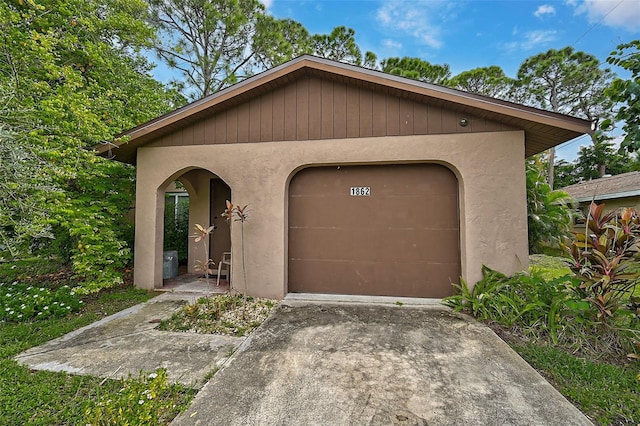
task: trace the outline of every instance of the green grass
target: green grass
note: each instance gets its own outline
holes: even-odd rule
[[[640,362],[633,365],[623,366],[600,363],[578,358],[558,348],[531,344],[511,345],[527,362],[540,372],[566,397],[593,420],[602,425],[633,425],[640,424]]]
[[[5,282],[7,283],[33,276],[49,274],[52,274],[60,271],[61,266],[60,262],[54,259],[28,258],[17,261],[4,261],[0,262],[0,282]]]
[[[541,254],[530,255],[530,272],[536,272],[540,273],[542,277],[548,280],[571,274],[572,273],[562,257],[557,257]]]
[[[129,287],[116,288],[85,298],[85,306],[81,312],[61,318],[21,323],[8,323],[0,325],[0,425],[66,425],[85,424],[84,417],[85,410],[92,407],[100,396],[117,395],[122,386],[122,381],[109,380],[102,384],[99,378],[30,370],[17,364],[12,357],[29,348],[40,344],[136,304],[147,300],[153,295]],[[175,400],[176,410],[174,415],[191,400],[194,391],[176,386],[172,395]]]

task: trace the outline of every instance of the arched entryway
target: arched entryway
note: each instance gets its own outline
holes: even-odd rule
[[[158,192],[163,193],[163,197],[159,199],[158,213],[164,212],[164,220],[171,216],[166,214],[167,206],[167,191],[175,196],[175,181],[188,195],[188,222],[185,247],[187,251],[186,256],[179,252],[180,259],[186,257],[185,268],[179,268],[182,273],[199,274],[196,264],[210,259],[217,263],[221,258],[223,252],[230,252],[231,245],[230,227],[222,216],[225,206],[225,200],[231,199],[231,189],[224,180],[208,170],[196,168],[191,168],[175,174],[161,185]],[[215,228],[206,247],[201,241],[197,242],[193,237],[196,223],[206,228],[213,225]],[[164,240],[167,236],[165,223],[165,231],[161,242],[164,252],[173,248],[166,245]]]
[[[446,167],[436,164],[379,165],[314,167],[303,169],[294,175],[289,185],[288,244],[288,292],[353,294],[441,298],[452,294],[451,282],[458,282],[461,273],[459,238],[458,181],[453,172]]]

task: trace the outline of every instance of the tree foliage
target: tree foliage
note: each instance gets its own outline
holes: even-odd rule
[[[613,79],[614,74],[608,69],[600,68],[601,63],[595,56],[581,51],[575,51],[571,46],[559,50],[551,49],[546,52],[530,57],[523,62],[518,71],[518,85],[523,89],[518,92],[524,99],[517,99],[529,105],[552,111],[581,117],[591,121],[596,125],[610,117],[612,113],[612,104],[605,91]],[[548,177],[550,186],[553,187],[555,152],[553,148],[549,152],[549,169]]]
[[[330,34],[311,34],[299,23],[290,19],[276,19],[267,13],[263,4],[257,0],[150,0],[151,19],[150,23],[158,29],[160,36],[154,47],[158,55],[170,67],[180,71],[184,79],[178,83],[192,99],[200,99],[266,69],[274,67],[303,54],[311,54],[360,66],[375,67],[376,57],[371,51],[363,55],[355,40],[355,30],[341,26],[334,28]]]
[[[43,238],[52,238],[51,230],[47,223],[47,211],[44,207],[46,200],[45,194],[57,192],[50,179],[43,171],[44,167],[41,160],[35,152],[33,147],[21,140],[21,136],[0,124],[0,194],[4,194],[0,199],[0,253],[5,253],[11,257],[16,257],[27,251],[30,243],[35,240]]]
[[[572,214],[568,204],[571,199],[567,193],[560,191],[554,191],[546,181],[545,171],[546,167],[540,157],[536,156],[526,162],[526,170],[527,206],[529,246],[530,253],[542,253],[545,247],[557,247],[568,236],[572,219]]]
[[[176,93],[170,92],[149,76],[151,67],[139,53],[142,48],[150,46],[154,33],[139,16],[146,14],[146,4],[139,0],[14,0],[0,4],[0,33],[4,39],[0,46],[0,93],[4,94],[2,111],[19,112],[2,114],[3,140],[8,148],[2,155],[15,155],[0,163],[0,173],[10,177],[9,183],[22,188],[22,198],[37,203],[37,209],[24,204],[0,205],[3,217],[21,217],[24,222],[2,227],[11,242],[0,249],[0,255],[19,256],[32,252],[62,256],[70,263],[86,291],[121,282],[119,269],[130,260],[130,250],[127,244],[131,231],[123,216],[132,204],[134,171],[131,167],[95,156],[89,147],[104,141],[110,141],[119,133],[178,106],[183,101]],[[22,149],[24,158],[14,156]]]
[[[619,79],[614,80],[607,92],[613,102],[622,104],[616,114],[615,119],[624,122],[623,129],[626,134],[621,146],[629,151],[640,151],[640,40],[635,40],[628,43],[618,45],[616,50],[613,51],[607,59],[608,63],[619,66],[631,72],[631,78],[627,80]],[[611,120],[602,124],[607,128],[611,125]]]
[[[630,156],[628,152],[620,152],[616,150],[612,142],[608,139],[598,139],[594,141],[593,145],[581,147],[576,164],[576,174],[583,180],[597,179],[609,175],[617,175],[635,170],[637,166],[635,159]]]
[[[601,134],[597,137],[592,145],[581,147],[577,159],[571,163],[561,160],[557,162],[554,169],[555,173],[555,188],[560,188],[580,182],[600,178],[606,175],[616,175],[638,170],[640,169],[640,165],[636,157],[625,151],[616,150],[615,147],[609,138]]]
[[[376,64],[376,55],[372,52],[368,51],[363,54],[360,49],[355,40],[355,32],[353,29],[340,26],[334,28],[330,34],[315,34],[310,39],[311,49],[310,53],[325,58],[341,62],[369,68],[374,68]]]
[[[609,68],[602,69],[600,62],[594,55],[579,51],[575,51],[571,46],[559,50],[551,49],[546,52],[528,58],[521,65],[517,74],[520,85],[526,86],[530,97],[527,104],[552,111],[581,117],[591,121],[597,120],[601,121],[611,115],[612,105],[605,95],[604,91],[609,85],[615,76]]]
[[[265,16],[265,7],[257,0],[150,0],[151,23],[158,28],[160,37],[155,47],[156,53],[171,67],[180,71],[184,78],[183,82],[191,92],[190,97],[197,99],[207,96],[252,74],[253,65],[263,51],[265,38],[264,32],[273,31],[273,22]],[[282,39],[278,46],[282,49]],[[268,25],[264,20],[270,21]]]
[[[504,99],[508,98],[510,90],[514,83],[514,80],[508,78],[502,69],[497,66],[490,66],[488,67],[482,67],[462,72],[449,80],[447,84],[456,89],[491,97]]]
[[[432,64],[425,60],[414,57],[391,57],[381,61],[381,68],[383,72],[397,75],[429,83],[440,84],[444,85],[452,75],[448,64],[439,65],[437,64]]]

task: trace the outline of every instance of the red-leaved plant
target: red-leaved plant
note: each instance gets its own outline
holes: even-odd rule
[[[223,218],[224,216],[229,224],[231,221],[240,222],[241,224],[241,242],[242,264],[243,278],[244,286],[244,290],[243,295],[246,296],[247,290],[247,283],[245,263],[244,240],[244,224],[248,219],[248,211],[247,209],[248,205],[243,206],[245,207],[236,206],[226,199],[226,209],[222,214]]]
[[[640,273],[636,263],[639,257],[640,231],[640,216],[637,210],[632,208],[625,208],[605,213],[603,204],[598,205],[592,202],[589,209],[584,233],[576,233],[575,239],[568,248],[571,259],[570,268],[581,282],[577,292],[596,309],[598,321],[605,322],[621,308],[625,296],[631,296],[637,284]]]
[[[202,241],[205,255],[205,260],[195,260],[194,270],[204,272],[207,285],[209,288],[209,276],[215,272],[211,269],[215,266],[215,262],[209,258],[209,237],[216,227],[212,226],[205,228],[199,224],[194,224],[195,232],[193,236],[195,243]]]

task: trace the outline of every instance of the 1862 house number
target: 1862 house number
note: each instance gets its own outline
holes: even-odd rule
[[[369,196],[371,195],[371,191],[370,187],[351,187],[350,190],[350,195],[353,196]]]

